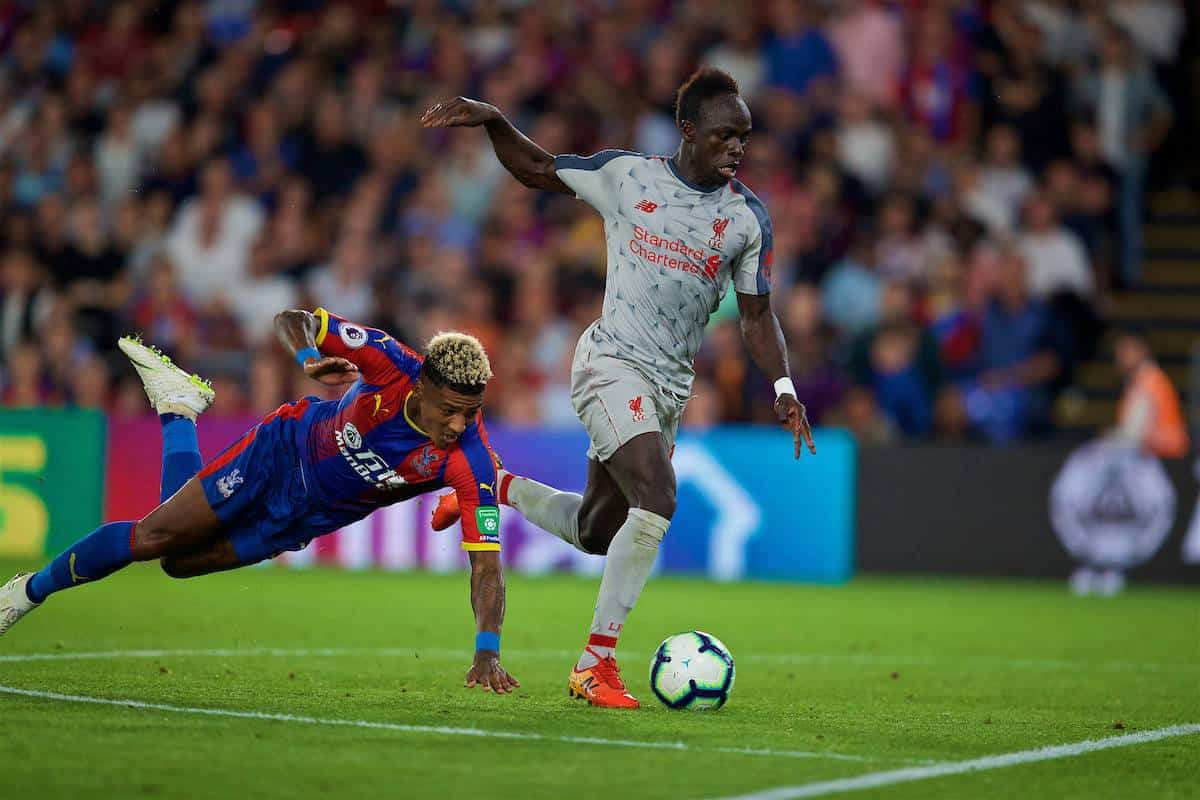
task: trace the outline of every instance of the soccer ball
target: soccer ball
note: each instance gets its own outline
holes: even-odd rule
[[[650,685],[656,697],[670,709],[717,710],[726,702],[733,687],[735,676],[735,668],[733,658],[723,643],[712,635],[699,631],[691,631],[670,636],[660,644],[653,657],[650,672]]]

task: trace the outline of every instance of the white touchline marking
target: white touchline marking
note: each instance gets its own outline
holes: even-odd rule
[[[1183,724],[1124,735],[996,755],[958,762],[950,762],[871,773],[854,777],[793,786],[786,786],[722,798],[720,800],[790,800],[835,794],[971,772],[982,771],[1048,760],[1074,757],[1101,750],[1135,745],[1174,737],[1200,734],[1200,724]]]
[[[124,699],[114,699],[36,690],[0,685],[0,693],[49,700],[208,716],[275,721],[312,725],[363,728],[445,736],[460,736],[496,739],[522,740],[701,753],[716,753],[791,758],[814,758],[858,762],[868,762],[882,760],[870,757],[818,751],[791,751],[751,748],[694,746],[681,742],[658,742],[579,736],[558,736],[535,733],[459,727],[420,725],[348,719],[326,718],[267,712],[181,706]]]
[[[1121,672],[1136,671],[1168,673],[1200,671],[1200,664],[1114,661],[1104,662],[1057,660],[982,658],[942,658],[927,656],[839,653],[806,653],[784,654],[743,653],[736,656],[742,663],[836,665],[851,664],[926,667],[933,668],[949,666],[960,671],[965,668],[1061,669],[1080,671],[1097,670]],[[284,648],[252,647],[247,648],[171,649],[151,649],[96,651],[67,651],[0,655],[0,663],[13,662],[136,658],[193,657],[249,657],[262,656],[291,657],[375,655],[385,657],[471,658],[472,653],[466,650],[408,647],[346,648]],[[510,649],[504,654],[513,658],[575,658],[578,652],[565,650],[532,650]]]

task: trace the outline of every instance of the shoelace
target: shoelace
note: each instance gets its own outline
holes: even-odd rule
[[[610,656],[599,661],[594,668],[603,681],[618,690],[625,691],[625,686],[620,676],[619,667],[614,657]]]

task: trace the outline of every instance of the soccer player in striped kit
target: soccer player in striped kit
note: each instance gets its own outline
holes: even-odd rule
[[[327,385],[349,387],[338,401],[322,401],[313,396],[280,407],[202,468],[195,419],[213,402],[214,392],[203,379],[180,370],[166,357],[130,337],[118,344],[134,365],[163,424],[163,463],[160,505],[139,521],[108,522],[75,543],[35,575],[20,574],[0,589],[0,635],[54,593],[106,577],[132,562],[158,559],[168,576],[186,578],[253,564],[363,518],[377,508],[444,487],[453,487],[463,506],[462,545],[470,557],[471,604],[476,618],[475,659],[467,674],[466,684],[505,693],[520,685],[499,663],[499,643],[505,608],[505,590],[500,559],[499,512],[495,494],[497,461],[491,449],[481,414],[482,394],[493,373],[480,342],[464,333],[439,333],[420,355],[382,331],[354,324],[322,309],[285,311],[276,316],[277,331],[307,375]]]

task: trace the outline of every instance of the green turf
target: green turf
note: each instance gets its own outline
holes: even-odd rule
[[[27,786],[39,797],[369,797],[670,798],[711,797],[838,778],[931,762],[952,761],[1200,721],[1200,593],[1193,589],[1136,587],[1117,599],[1074,598],[1059,583],[863,578],[841,587],[714,583],[653,578],[622,640],[622,662],[632,690],[646,705],[634,714],[590,709],[566,698],[566,675],[590,615],[597,582],[578,578],[510,578],[504,661],[524,684],[515,696],[499,697],[460,688],[473,636],[464,576],[255,569],[177,583],[141,565],[102,583],[59,594],[0,640],[0,685],[172,705],[562,736],[686,743],[690,750],[645,750],[606,744],[483,738],[188,714],[0,695],[0,792]],[[1000,798],[1195,797],[1200,795],[1200,736],[1188,736],[1053,761],[856,792],[852,797],[970,797]],[[737,684],[728,707],[711,714],[669,712],[655,702],[647,687],[648,657],[665,634],[702,628],[724,639],[738,663]],[[193,649],[336,648],[335,653],[202,655],[3,661],[21,653]],[[723,746],[856,756],[862,760],[716,752]]]

